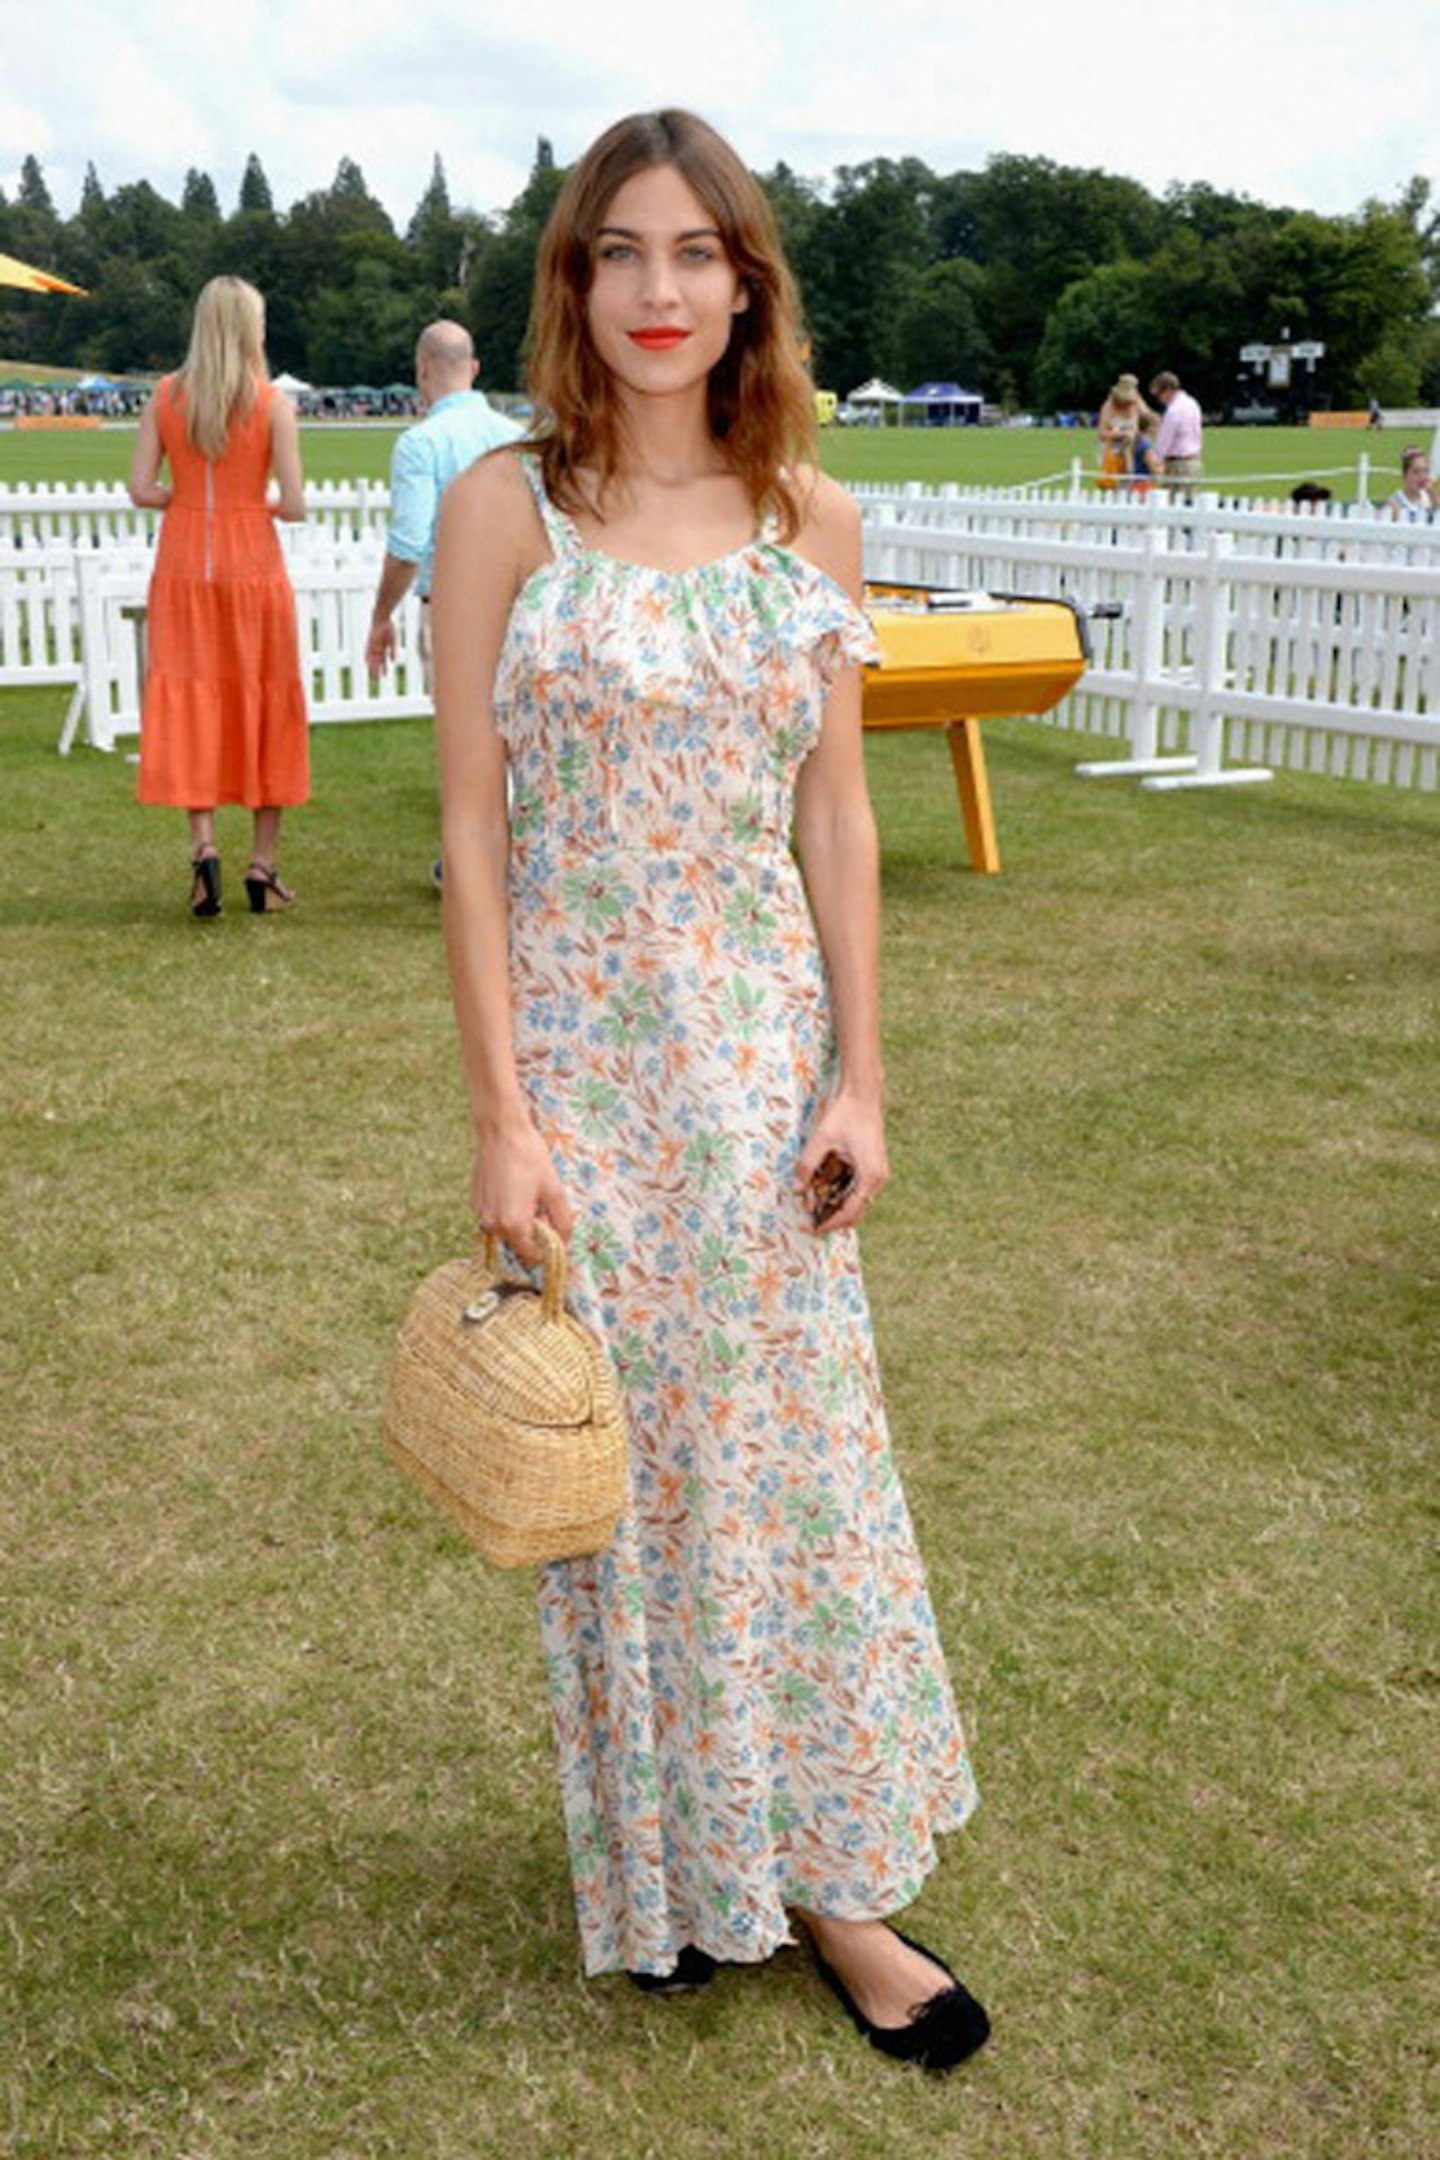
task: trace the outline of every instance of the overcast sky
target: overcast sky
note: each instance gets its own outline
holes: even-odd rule
[[[456,206],[503,208],[522,187],[541,133],[565,164],[620,113],[666,103],[689,104],[718,125],[757,169],[782,160],[809,178],[876,155],[917,155],[941,173],[976,167],[1000,150],[1133,175],[1158,193],[1172,180],[1201,180],[1272,203],[1347,213],[1371,195],[1389,199],[1417,171],[1440,179],[1440,4],[1435,0],[1194,0],[1165,9],[1083,7],[1074,1],[878,0],[863,6],[806,0],[547,0],[342,0],[53,0],[0,0],[0,183],[11,195],[24,154],[38,155],[61,214],[73,211],[88,158],[107,189],[144,177],[175,200],[188,165],[210,172],[226,212],[233,208],[246,153],[258,151],[280,209],[330,180],[341,154],[354,157],[398,224],[406,223],[440,152]]]

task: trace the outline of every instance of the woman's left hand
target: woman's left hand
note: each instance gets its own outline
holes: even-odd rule
[[[821,1236],[857,1227],[890,1178],[882,1112],[880,1105],[848,1095],[842,1090],[821,1114],[796,1163],[796,1192],[814,1233]],[[808,1183],[821,1163],[832,1152],[853,1171],[853,1179],[840,1205],[822,1223],[814,1223],[809,1204]]]

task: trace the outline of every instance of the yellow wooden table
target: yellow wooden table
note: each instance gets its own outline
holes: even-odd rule
[[[1084,615],[1067,601],[986,594],[959,594],[888,585],[867,587],[866,607],[880,646],[880,659],[863,671],[863,723],[867,729],[944,727],[947,736],[972,866],[978,872],[998,874],[1000,863],[980,727],[983,718],[1044,713],[1076,686],[1090,658]]]

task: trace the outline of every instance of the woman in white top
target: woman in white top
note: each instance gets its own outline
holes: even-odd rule
[[[1402,522],[1417,523],[1427,521],[1440,506],[1440,496],[1431,477],[1429,459],[1426,453],[1418,447],[1409,447],[1401,453],[1401,486],[1389,498],[1386,506],[1392,517]]]

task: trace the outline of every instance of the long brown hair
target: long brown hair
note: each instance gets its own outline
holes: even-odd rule
[[[799,470],[815,456],[814,395],[803,361],[799,300],[765,194],[732,148],[705,121],[681,109],[628,116],[610,127],[573,167],[550,216],[540,248],[528,343],[530,388],[540,415],[539,447],[547,493],[566,509],[595,509],[577,480],[582,466],[598,471],[601,496],[621,467],[623,421],[614,383],[590,340],[586,302],[593,278],[595,243],[614,195],[633,175],[660,166],[672,166],[703,204],[748,295],[748,306],[734,317],[729,346],[708,377],[710,431],[753,502],[758,520],[774,516],[785,539],[793,538],[804,515]]]

